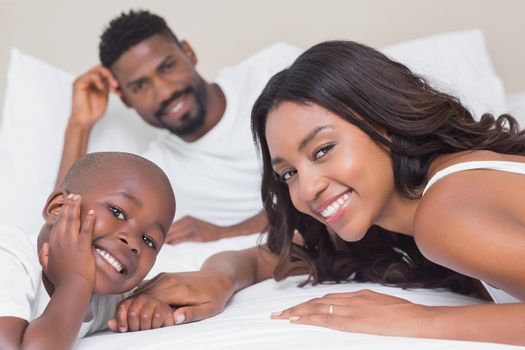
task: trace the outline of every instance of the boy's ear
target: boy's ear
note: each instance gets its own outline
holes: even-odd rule
[[[55,190],[48,198],[42,212],[42,215],[47,224],[53,224],[58,214],[63,206],[68,195],[68,192],[63,190]]]
[[[183,40],[180,44],[180,46],[185,55],[189,58],[193,65],[194,66],[196,65],[198,61],[195,53],[189,43],[185,40]]]

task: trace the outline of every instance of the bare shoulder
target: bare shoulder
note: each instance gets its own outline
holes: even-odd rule
[[[521,261],[525,253],[525,199],[520,188],[525,189],[525,175],[493,170],[479,169],[450,174],[433,185],[421,201],[416,214],[415,223],[415,238],[419,248],[426,257],[435,262],[467,275],[486,281],[519,297],[525,298],[525,268]]]
[[[28,324],[26,320],[20,318],[14,317],[0,317],[0,349],[19,349],[20,347],[23,334]]]

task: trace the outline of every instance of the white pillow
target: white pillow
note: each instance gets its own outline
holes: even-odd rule
[[[433,87],[456,96],[473,113],[475,118],[479,119],[483,113],[489,112],[500,115],[505,109],[505,94],[502,82],[495,72],[485,45],[483,33],[479,30],[468,31],[448,33],[410,41],[385,48],[382,52],[393,59],[405,64],[414,72],[426,77]]]
[[[28,233],[37,234],[42,223],[41,210],[47,197],[53,189],[61,156],[64,133],[70,113],[72,88],[74,76],[13,48],[10,59],[3,116],[0,132],[0,191],[2,198],[0,205],[0,222],[14,225]],[[106,117],[93,128],[89,151],[118,150],[136,153],[144,151],[148,143],[159,131],[149,126],[130,109],[126,108],[116,97],[112,96]]]

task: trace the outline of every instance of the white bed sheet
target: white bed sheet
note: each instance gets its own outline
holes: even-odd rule
[[[392,288],[370,283],[352,283],[309,286],[300,289],[296,285],[306,277],[297,276],[278,283],[271,279],[247,288],[236,294],[224,312],[208,320],[155,330],[121,334],[103,332],[80,340],[77,345],[78,349],[223,349],[233,350],[262,349],[341,349],[366,350],[389,349],[509,349],[515,347],[493,344],[457,341],[376,336],[363,334],[353,334],[317,327],[291,324],[286,321],[270,319],[270,313],[328,293],[368,289],[408,299],[414,302],[429,305],[462,305],[480,303],[480,300],[442,290],[403,290],[399,288]],[[162,271],[185,271],[198,269],[205,258],[214,253],[234,246],[240,249],[254,245],[260,239],[259,235],[252,235],[203,244],[191,243],[164,247],[150,276]]]

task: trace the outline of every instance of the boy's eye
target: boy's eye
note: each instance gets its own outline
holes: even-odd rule
[[[316,160],[322,157],[328,153],[334,146],[334,144],[329,144],[321,147],[321,148],[314,152],[313,159]]]
[[[123,212],[119,209],[116,207],[112,206],[111,205],[110,210],[115,217],[121,220],[125,220],[126,218]]]
[[[142,237],[143,240],[146,245],[151,248],[155,250],[156,249],[156,245],[154,241],[148,236],[144,234]]]

